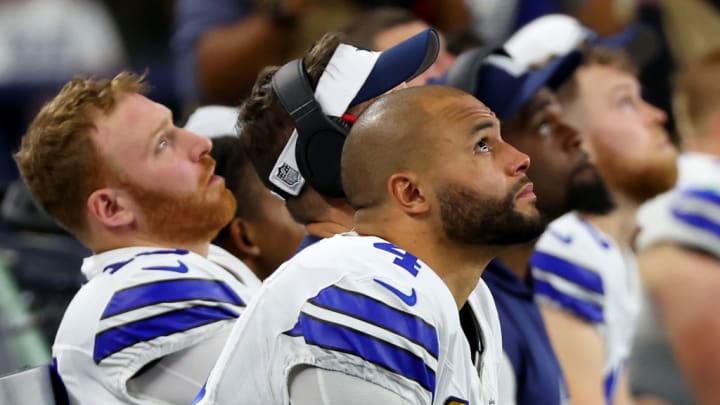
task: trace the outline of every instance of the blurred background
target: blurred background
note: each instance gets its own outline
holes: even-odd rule
[[[631,24],[640,23],[649,28],[653,37],[630,52],[651,53],[651,60],[643,65],[641,76],[647,98],[668,112],[673,71],[720,42],[720,0],[175,0],[0,0],[0,264],[0,373],[49,362],[49,346],[66,305],[83,281],[78,268],[89,252],[50,221],[33,203],[21,181],[11,156],[34,113],[70,78],[77,74],[111,78],[122,68],[145,74],[152,87],[149,97],[168,106],[174,113],[176,123],[181,126],[190,110],[205,103],[236,105],[248,91],[261,66],[282,63],[299,54],[324,32],[358,23],[358,17],[365,9],[383,6],[401,7],[446,35],[448,52],[456,54],[475,45],[500,43],[517,28],[539,16],[551,13],[571,14],[603,36],[619,33]],[[668,128],[674,132],[672,119]]]

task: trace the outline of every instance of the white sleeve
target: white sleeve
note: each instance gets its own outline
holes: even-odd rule
[[[516,393],[517,387],[515,373],[513,366],[509,358],[505,352],[503,352],[501,358],[499,367],[498,390],[498,403],[505,405],[516,405]]]
[[[190,404],[202,388],[224,345],[230,332],[230,328],[196,345],[166,356],[147,370],[128,381],[128,391],[134,396],[141,398],[149,398],[175,404],[182,403]]]
[[[411,405],[411,403],[400,396],[380,386],[359,378],[335,371],[327,370],[315,367],[305,367],[291,375],[289,381],[289,389],[291,405],[330,405],[334,404],[355,405],[363,405],[373,403],[388,405]]]
[[[637,243],[640,250],[659,242],[674,242],[688,248],[697,249],[720,258],[720,191],[712,188],[695,188],[685,187],[665,194],[644,204],[638,212],[638,222],[641,229]]]

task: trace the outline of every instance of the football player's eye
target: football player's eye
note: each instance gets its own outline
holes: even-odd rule
[[[475,144],[475,151],[481,153],[488,153],[491,151],[490,147],[485,140],[482,140]]]
[[[619,104],[622,109],[628,111],[634,110],[636,107],[636,103],[634,99],[630,96],[625,96],[619,100]]]
[[[552,124],[546,121],[543,121],[537,128],[537,133],[543,137],[548,137],[552,134],[553,126]]]

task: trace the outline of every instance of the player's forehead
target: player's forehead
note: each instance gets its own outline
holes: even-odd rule
[[[161,121],[166,119],[172,115],[170,110],[165,106],[150,99],[141,94],[133,93],[119,96],[114,109],[107,115],[99,115],[97,124],[120,129],[135,129],[139,130],[146,129],[150,130]]]
[[[592,92],[599,96],[610,96],[619,91],[623,91],[640,92],[640,83],[636,76],[620,68],[610,65],[604,65],[594,64],[580,70],[579,73],[584,80],[581,80],[581,84],[587,89],[592,89]]]
[[[523,123],[527,124],[535,118],[548,115],[549,114],[558,115],[561,111],[561,106],[555,94],[549,88],[542,88],[524,105],[519,114],[524,121],[527,121]]]
[[[445,124],[472,122],[477,121],[490,121],[494,124],[499,124],[497,117],[493,111],[479,100],[469,94],[448,98],[444,104],[437,109],[437,118]]]

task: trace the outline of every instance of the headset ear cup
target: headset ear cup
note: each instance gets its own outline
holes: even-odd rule
[[[349,125],[339,117],[326,116],[320,105],[315,98],[314,92],[305,73],[302,60],[296,59],[282,66],[274,75],[272,81],[273,89],[277,95],[279,100],[294,122],[298,135],[295,153],[298,168],[305,179],[311,186],[324,195],[332,197],[344,197],[342,186],[340,170],[341,154],[345,139],[349,131]]]
[[[329,197],[340,198],[344,197],[344,192],[342,187],[340,166],[342,150],[347,135],[349,131],[349,125],[340,118],[326,116],[328,125],[309,135],[300,135],[296,151],[296,158],[301,172],[308,182],[320,193]]]

